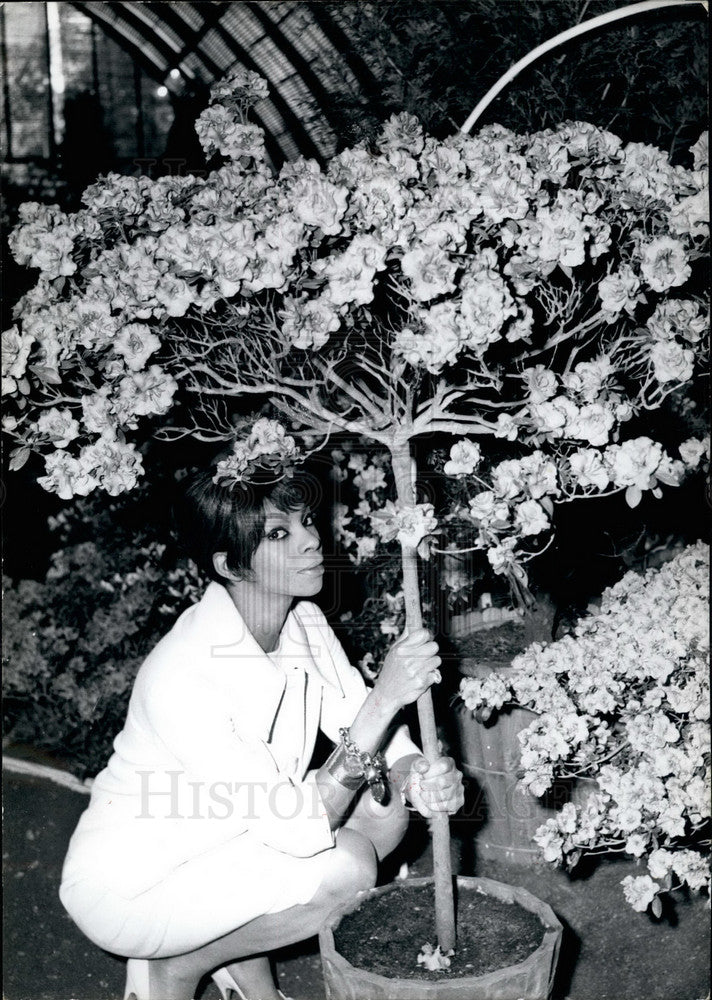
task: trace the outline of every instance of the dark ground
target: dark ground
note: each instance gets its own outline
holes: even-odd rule
[[[550,904],[565,927],[554,1000],[698,1000],[709,997],[710,910],[707,898],[678,896],[660,921],[634,912],[625,902],[619,882],[625,875],[645,872],[630,861],[603,861],[574,880],[546,866],[508,868],[488,862],[478,865],[473,854],[472,821],[452,822],[454,870],[521,885]],[[64,912],[57,896],[61,865],[69,838],[88,797],[43,779],[4,771],[4,844],[3,853],[5,900],[4,945],[4,1000],[122,1000],[124,980],[124,961],[100,951],[83,937]],[[276,966],[281,986],[295,1000],[325,1000],[318,952],[313,939],[280,955]],[[414,819],[408,841],[412,875],[430,875],[432,869],[424,823]],[[213,983],[204,987],[200,1000],[219,1000]]]

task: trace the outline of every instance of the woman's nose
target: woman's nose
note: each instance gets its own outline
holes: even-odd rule
[[[319,533],[316,527],[312,525],[308,526],[302,526],[302,534],[300,538],[300,548],[305,551],[317,550],[321,548],[321,541]]]

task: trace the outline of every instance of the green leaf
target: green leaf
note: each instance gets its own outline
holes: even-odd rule
[[[655,477],[661,482],[669,486],[679,486],[680,482],[679,478],[668,474],[660,470],[656,470]]]
[[[25,465],[30,455],[30,448],[27,446],[21,446],[12,450],[9,457],[9,469],[12,471],[18,471]]]
[[[626,502],[630,508],[634,508],[638,506],[642,498],[642,492],[639,487],[631,486],[627,488],[625,495]]]
[[[662,905],[660,897],[656,895],[652,902],[651,907],[652,912],[656,918],[660,918],[662,915]]]
[[[578,863],[581,857],[582,853],[581,849],[576,849],[568,855],[567,860],[567,866],[568,870],[572,870]]]
[[[27,367],[44,383],[50,385],[60,385],[62,381],[61,377],[56,370],[47,366],[39,365],[31,365]]]

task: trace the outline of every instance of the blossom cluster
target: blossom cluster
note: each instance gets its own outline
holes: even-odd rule
[[[295,440],[278,421],[263,417],[256,420],[245,437],[236,439],[228,457],[218,462],[213,481],[221,485],[228,486],[240,485],[254,481],[278,480],[290,474],[296,464],[303,460],[303,454]]]
[[[485,551],[493,573],[526,580],[521,544],[536,543],[538,536],[547,536],[551,529],[554,504],[578,497],[600,496],[623,491],[629,506],[636,507],[646,490],[660,498],[662,485],[677,486],[691,472],[709,461],[709,435],[687,439],[678,446],[678,457],[671,456],[660,443],[646,436],[634,437],[620,443],[611,443],[599,448],[573,448],[565,455],[548,455],[539,450],[491,465],[486,471],[481,468],[479,445],[466,438],[454,443],[443,469],[444,474],[465,481],[470,495],[466,504],[460,503],[449,510],[442,520],[443,530],[451,525],[470,526],[470,547]]]
[[[379,544],[386,546],[395,541],[418,550],[421,555],[427,558],[430,546],[438,532],[438,520],[432,503],[404,503],[386,498],[390,489],[387,452],[374,450],[366,454],[341,447],[331,450],[335,479],[342,483],[348,480],[352,490],[357,493],[358,503],[351,506],[340,502],[336,504],[333,514],[334,531],[344,549],[355,564],[359,565],[374,555]]]
[[[385,528],[378,531],[379,512],[385,508],[389,491],[387,453],[375,451],[367,455],[346,445],[332,449],[333,475],[337,483],[348,485],[354,498],[341,496],[351,502],[336,502],[332,515],[332,522],[335,536],[346,553],[355,566],[361,566],[375,555],[380,543],[386,542]],[[393,531],[389,540],[394,540],[397,531]]]
[[[685,883],[695,890],[709,885],[708,841],[698,836],[710,819],[709,552],[702,542],[681,551],[663,566],[640,575],[632,571],[602,595],[600,610],[580,620],[574,632],[546,646],[535,643],[513,660],[511,669],[463,681],[459,692],[470,711],[516,703],[537,713],[536,719],[520,735],[522,785],[534,795],[542,795],[557,778],[595,778],[596,788],[582,804],[567,803],[537,831],[535,838],[548,862],[575,861],[580,852],[616,851],[647,860],[649,875],[629,877],[624,881],[625,896],[635,909],[645,910],[661,892]]]
[[[415,546],[422,557],[427,558],[439,528],[431,503],[405,507],[388,499],[393,489],[386,449],[369,449],[366,454],[352,442],[345,441],[331,451],[332,471],[338,498],[332,509],[332,527],[339,546],[357,569],[369,573],[369,595],[358,615],[348,612],[341,616],[357,646],[357,664],[366,678],[372,681],[378,674],[382,660],[391,642],[402,634],[405,624],[405,603],[400,564],[400,543]],[[426,597],[422,604],[424,612],[430,613],[432,609]]]

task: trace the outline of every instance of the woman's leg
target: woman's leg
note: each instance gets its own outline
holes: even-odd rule
[[[345,825],[346,829],[355,831],[364,836],[372,843],[379,861],[383,860],[398,846],[404,835],[408,825],[408,813],[396,789],[391,788],[388,803],[385,807],[376,803],[368,792],[362,793],[357,799],[354,807]],[[268,956],[261,956],[253,959],[245,959],[228,967],[242,987],[248,997],[261,996],[260,990],[264,984],[273,982]],[[294,909],[301,911],[300,924],[301,929],[304,907],[298,907]]]
[[[260,916],[241,927],[198,949],[178,956],[150,961],[151,996],[161,1000],[191,1000],[199,980],[205,972],[229,964],[236,981],[250,1000],[277,1000],[278,996],[265,952],[301,941],[317,933],[326,918],[336,907],[352,900],[359,891],[370,888],[375,884],[377,864],[373,841],[354,829],[344,827],[338,832],[336,846],[328,853],[327,866],[321,884],[310,901],[277,913]],[[250,959],[245,964],[239,959]]]

